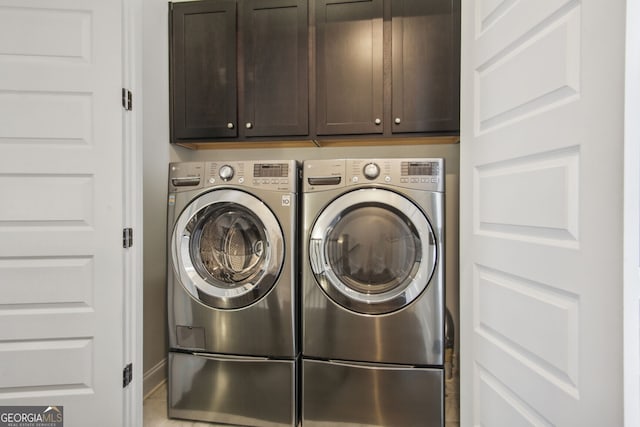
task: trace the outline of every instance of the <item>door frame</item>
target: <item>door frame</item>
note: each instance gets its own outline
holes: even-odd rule
[[[627,1],[626,32],[625,77],[624,181],[624,267],[623,311],[624,319],[623,352],[624,362],[624,425],[629,427],[640,425],[640,251],[640,124],[637,119],[640,114],[640,31],[634,23],[640,21],[640,1]]]
[[[123,361],[124,365],[132,364],[132,381],[123,390],[123,427],[135,427],[143,425],[143,263],[143,226],[142,222],[143,204],[143,189],[142,158],[143,152],[142,99],[143,41],[142,27],[142,0],[121,0],[123,15],[122,56],[123,60],[122,79],[122,86],[133,94],[132,110],[122,110],[123,118],[123,198],[124,202],[123,225],[133,229],[133,245],[123,252],[124,264],[123,293]]]

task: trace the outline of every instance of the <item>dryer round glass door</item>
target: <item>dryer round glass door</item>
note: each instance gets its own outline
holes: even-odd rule
[[[176,222],[172,239],[173,267],[183,287],[196,299],[212,308],[233,309],[248,306],[263,297],[274,285],[280,273],[284,260],[284,243],[282,231],[274,214],[261,200],[247,193],[236,190],[215,190],[195,198],[183,211]]]
[[[327,295],[336,303],[349,310],[366,314],[383,314],[401,309],[417,298],[427,287],[435,269],[437,253],[434,233],[426,216],[412,201],[392,191],[370,188],[356,190],[343,195],[332,202],[323,210],[315,222],[310,235],[309,252],[311,267],[318,282]]]

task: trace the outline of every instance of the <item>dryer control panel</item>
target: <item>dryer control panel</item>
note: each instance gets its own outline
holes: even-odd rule
[[[313,160],[305,161],[303,167],[303,192],[322,191],[335,188],[373,184],[384,184],[413,189],[428,191],[444,192],[444,158],[416,158],[414,159],[348,159],[326,160]]]

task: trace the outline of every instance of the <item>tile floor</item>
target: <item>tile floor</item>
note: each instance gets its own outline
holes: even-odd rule
[[[217,426],[220,424],[213,424],[202,422],[196,422],[184,420],[175,420],[167,418],[167,401],[166,394],[167,392],[166,383],[164,383],[144,399],[143,410],[143,427],[208,427]]]
[[[182,420],[172,420],[167,418],[166,395],[167,391],[166,387],[166,383],[164,383],[148,396],[144,399],[143,416],[143,423],[144,427],[204,427],[223,426],[220,424],[215,424]],[[449,394],[445,401],[446,422],[445,427],[459,427],[459,422],[458,401],[456,392],[453,399]],[[453,390],[454,384],[450,384],[445,383],[445,391],[449,392]]]

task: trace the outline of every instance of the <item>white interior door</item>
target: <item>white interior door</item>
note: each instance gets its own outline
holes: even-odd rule
[[[122,122],[120,101],[122,76],[121,41],[121,0],[0,0],[0,406],[13,405],[63,406],[64,426],[122,426],[123,313],[122,184]]]
[[[625,2],[590,0],[480,0],[462,2],[461,268],[461,419],[464,426],[622,426],[622,196]]]

